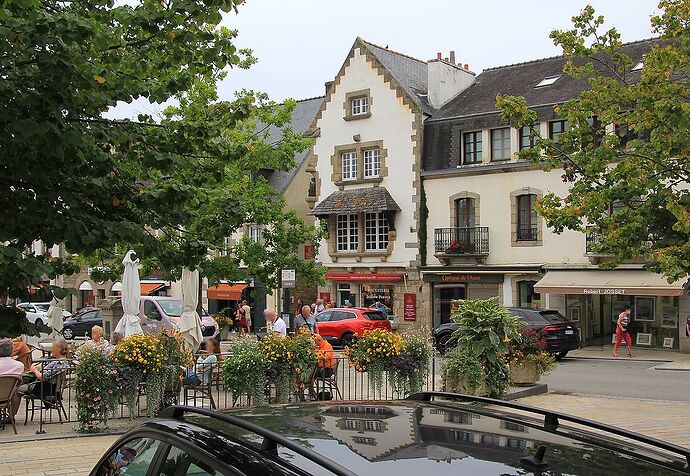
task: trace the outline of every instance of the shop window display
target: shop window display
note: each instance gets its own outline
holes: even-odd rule
[[[364,307],[374,307],[377,303],[381,303],[385,308],[385,312],[388,317],[392,319],[393,313],[394,293],[393,286],[377,285],[361,285],[361,292],[362,302]]]

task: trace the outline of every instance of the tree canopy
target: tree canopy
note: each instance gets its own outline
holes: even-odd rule
[[[688,75],[690,64],[690,4],[683,0],[664,0],[659,3],[660,13],[651,19],[654,32],[659,36],[643,59],[641,70],[621,49],[621,36],[615,28],[602,32],[603,19],[589,6],[573,19],[573,29],[552,31],[551,37],[568,59],[563,73],[588,80],[590,88],[576,98],[556,107],[556,112],[572,126],[555,143],[532,129],[535,147],[521,151],[520,156],[549,170],[563,168],[562,180],[570,186],[567,197],[549,193],[537,205],[539,212],[557,233],[567,229],[585,231],[596,236],[592,250],[615,257],[603,265],[613,267],[632,259],[644,258],[652,270],[664,273],[670,279],[678,279],[690,273],[690,112]],[[523,98],[499,96],[496,103],[515,127],[534,126],[537,116]]]
[[[216,85],[232,68],[246,68],[256,61],[249,50],[236,47],[237,32],[220,25],[224,14],[235,14],[242,0],[139,0],[134,2],[35,0],[6,0],[0,9],[0,157],[0,197],[3,207],[0,241],[0,294],[24,298],[29,286],[63,273],[76,272],[79,263],[48,255],[35,256],[27,251],[34,240],[64,244],[67,250],[92,263],[102,263],[102,278],[119,273],[118,262],[130,247],[149,265],[175,275],[184,266],[201,269],[209,278],[236,277],[240,274],[262,274],[271,285],[280,266],[296,267],[311,279],[320,279],[316,267],[298,258],[301,243],[318,243],[319,231],[285,209],[283,200],[258,173],[264,169],[287,169],[293,166],[295,154],[309,146],[309,141],[288,128],[294,101],[276,104],[262,94],[244,90],[231,100],[219,100]],[[225,239],[248,223],[267,225],[261,253],[241,239],[217,262],[214,251],[227,247]],[[154,103],[171,103],[158,118],[144,113],[135,120],[110,118],[113,107],[142,98]],[[272,144],[267,141],[270,127],[282,129],[282,139]]]

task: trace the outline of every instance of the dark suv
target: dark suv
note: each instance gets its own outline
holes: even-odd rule
[[[556,310],[538,310],[522,308],[507,308],[510,314],[521,318],[529,328],[545,333],[547,344],[547,351],[552,354],[558,359],[564,358],[570,350],[574,350],[580,347],[580,340],[579,331],[575,324],[571,322]],[[452,334],[459,326],[452,321],[441,325],[434,330],[433,336],[436,349],[443,355],[456,346],[451,338]]]
[[[606,425],[548,410],[543,410],[517,403],[455,394],[419,393],[399,402],[322,402],[246,408],[224,413],[193,407],[171,407],[163,411],[159,419],[150,421],[122,436],[100,460],[92,472],[93,476],[214,475],[288,476],[297,475],[506,475],[654,475],[688,474],[689,449]]]

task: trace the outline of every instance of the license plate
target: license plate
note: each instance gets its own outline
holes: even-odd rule
[[[565,334],[568,335],[573,335],[574,333],[574,331],[572,330],[565,330]]]

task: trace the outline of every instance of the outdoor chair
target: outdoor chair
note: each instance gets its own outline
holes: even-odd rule
[[[193,386],[185,382],[183,385],[183,395],[184,403],[186,406],[191,399],[196,405],[196,400],[198,399],[202,401],[208,399],[212,409],[217,409],[213,395],[213,383],[202,383],[197,386]]]
[[[63,423],[63,414],[66,421],[68,418],[63,402],[63,395],[68,382],[67,376],[64,370],[51,379],[54,383],[55,387],[55,392],[51,395],[36,395],[27,392],[22,396],[25,400],[25,419],[24,426],[27,426],[29,412],[31,412],[31,420],[33,423],[35,412],[40,410],[42,405],[44,410],[49,411],[57,410],[60,423]]]
[[[332,373],[330,377],[323,377],[318,375],[319,367],[316,367],[313,372],[310,387],[311,397],[315,400],[319,400],[319,396],[324,394],[326,391],[330,392],[331,396],[340,400],[343,398],[337,382],[337,375],[340,362],[340,359],[336,359],[336,363],[332,368]]]
[[[12,425],[15,434],[17,434],[14,413],[12,410],[12,400],[16,393],[18,387],[21,383],[21,377],[7,376],[0,376],[0,417],[3,431],[5,427],[5,420],[9,419]]]

